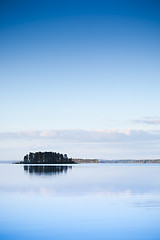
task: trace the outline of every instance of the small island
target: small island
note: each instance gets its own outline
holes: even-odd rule
[[[54,152],[36,152],[34,153],[30,152],[30,153],[25,155],[23,159],[23,161],[17,162],[15,163],[18,164],[75,164],[75,162],[71,159],[73,158],[68,158],[67,154],[62,154]]]

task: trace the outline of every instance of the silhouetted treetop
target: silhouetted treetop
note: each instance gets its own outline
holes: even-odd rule
[[[68,158],[67,154],[62,154],[54,152],[36,152],[34,153],[30,152],[30,153],[25,155],[22,163],[27,164],[69,164],[67,163],[72,164],[76,163],[72,160],[72,158]]]

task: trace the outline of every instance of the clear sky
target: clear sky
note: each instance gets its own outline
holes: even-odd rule
[[[29,151],[39,151],[48,150],[59,151],[63,153],[67,152],[71,157],[91,157],[109,159],[132,158],[160,158],[160,98],[159,94],[160,88],[160,1],[156,0],[69,0],[44,0],[6,0],[0,2],[0,118],[0,160],[15,159],[20,159]]]

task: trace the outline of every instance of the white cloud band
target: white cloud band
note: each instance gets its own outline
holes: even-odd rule
[[[120,142],[127,142],[148,141],[153,141],[160,140],[160,132],[159,130],[155,131],[155,130],[151,131],[137,130],[117,129],[105,130],[84,130],[77,129],[73,130],[55,130],[37,131],[33,131],[11,132],[1,132],[0,135],[0,140],[3,141],[3,140],[20,139],[26,140],[43,139],[49,140],[60,141],[65,142],[63,141],[76,142],[93,142],[97,143]]]

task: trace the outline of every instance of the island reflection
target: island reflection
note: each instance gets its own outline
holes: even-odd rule
[[[46,166],[42,165],[44,166],[24,166],[24,171],[30,173],[28,174],[41,175],[58,175],[63,173],[67,173],[68,170],[73,168],[71,167],[73,166]]]

